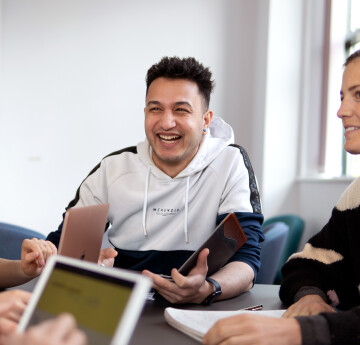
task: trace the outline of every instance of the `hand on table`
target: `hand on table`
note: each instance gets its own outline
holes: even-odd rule
[[[306,295],[297,301],[297,302],[290,306],[284,314],[283,317],[285,317],[308,316],[315,315],[324,312],[337,312],[329,305],[318,295]]]
[[[287,319],[262,316],[256,315],[243,314],[223,319],[215,323],[215,324],[203,338],[203,344],[208,345],[226,345],[230,344],[239,345],[301,345],[301,333],[299,323],[293,318]]]
[[[98,264],[101,265],[109,267],[113,267],[114,265],[115,257],[116,257],[118,253],[117,252],[114,248],[110,247],[101,249],[98,261]]]
[[[12,290],[0,293],[0,335],[7,335],[15,331],[18,323],[26,307],[31,296],[31,293],[21,290]]]
[[[187,276],[180,274],[177,269],[172,269],[171,275],[173,282],[170,281],[162,277],[147,270],[142,271],[144,275],[152,279],[153,283],[153,288],[167,300],[172,303],[201,303],[213,290],[213,285],[209,283],[205,280],[208,271],[207,258],[209,251],[206,247],[200,253],[198,257],[196,266],[191,270]]]
[[[33,278],[39,275],[42,271],[44,267],[46,262],[51,255],[57,254],[57,249],[52,242],[34,238],[32,239],[25,239],[22,244],[21,255],[21,267],[26,276]]]
[[[47,320],[36,326],[32,326],[24,334],[14,333],[6,337],[0,338],[0,345],[4,344],[9,345],[87,345],[87,339],[85,333],[77,329],[75,320],[73,316],[69,314],[63,314],[55,319]]]

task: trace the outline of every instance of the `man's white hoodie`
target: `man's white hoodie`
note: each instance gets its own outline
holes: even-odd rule
[[[118,151],[105,157],[98,166],[94,168],[78,189],[75,199],[71,201],[68,207],[77,207],[102,203],[110,203],[109,216],[109,240],[119,252],[115,262],[116,266],[138,270],[147,269],[156,273],[169,274],[172,267],[178,268],[207,238],[217,225],[228,213],[235,212],[248,238],[247,242],[230,261],[243,261],[249,264],[257,274],[259,266],[259,241],[263,240],[261,229],[262,218],[260,200],[255,177],[248,157],[244,149],[233,144],[234,140],[232,128],[220,118],[214,117],[211,123],[209,133],[204,136],[198,152],[188,166],[172,179],[153,163],[149,142],[146,140],[133,147]],[[57,245],[62,227],[62,223],[57,231],[47,237]]]

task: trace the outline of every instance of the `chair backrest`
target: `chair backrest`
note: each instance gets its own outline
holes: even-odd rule
[[[283,214],[285,215],[274,216],[276,217],[269,218],[263,223],[263,227],[279,221],[284,223],[289,226],[289,232],[288,236],[282,256],[281,256],[276,276],[274,283],[280,284],[282,279],[281,270],[282,266],[286,263],[287,259],[294,253],[298,251],[298,247],[304,230],[305,224],[302,218],[296,215],[290,214]]]
[[[29,239],[34,238],[45,239],[44,235],[38,232],[29,229],[14,225],[0,222],[0,258],[12,260],[19,260],[21,257],[21,246],[24,239]]]
[[[256,279],[256,283],[263,284],[273,284],[276,276],[277,270],[283,250],[284,249],[289,230],[288,225],[282,222],[277,222],[263,227],[265,239],[261,244],[261,252],[260,256],[261,266]]]

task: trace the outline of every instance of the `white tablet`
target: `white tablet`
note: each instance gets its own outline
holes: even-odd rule
[[[28,327],[39,323],[44,320],[54,317],[64,312],[72,313],[77,321],[78,327],[87,334],[89,345],[125,345],[129,342],[146,300],[147,294],[151,287],[151,280],[138,273],[119,269],[102,267],[95,264],[57,255],[51,257],[39,279],[29,303],[20,321],[18,330],[23,333]]]

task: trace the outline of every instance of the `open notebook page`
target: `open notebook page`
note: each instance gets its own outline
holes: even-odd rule
[[[244,310],[230,311],[219,311],[189,310],[167,307],[164,313],[166,321],[172,326],[200,342],[209,329],[220,319],[245,313],[257,313],[258,315],[276,317],[281,317],[286,310],[271,310],[249,311]]]

